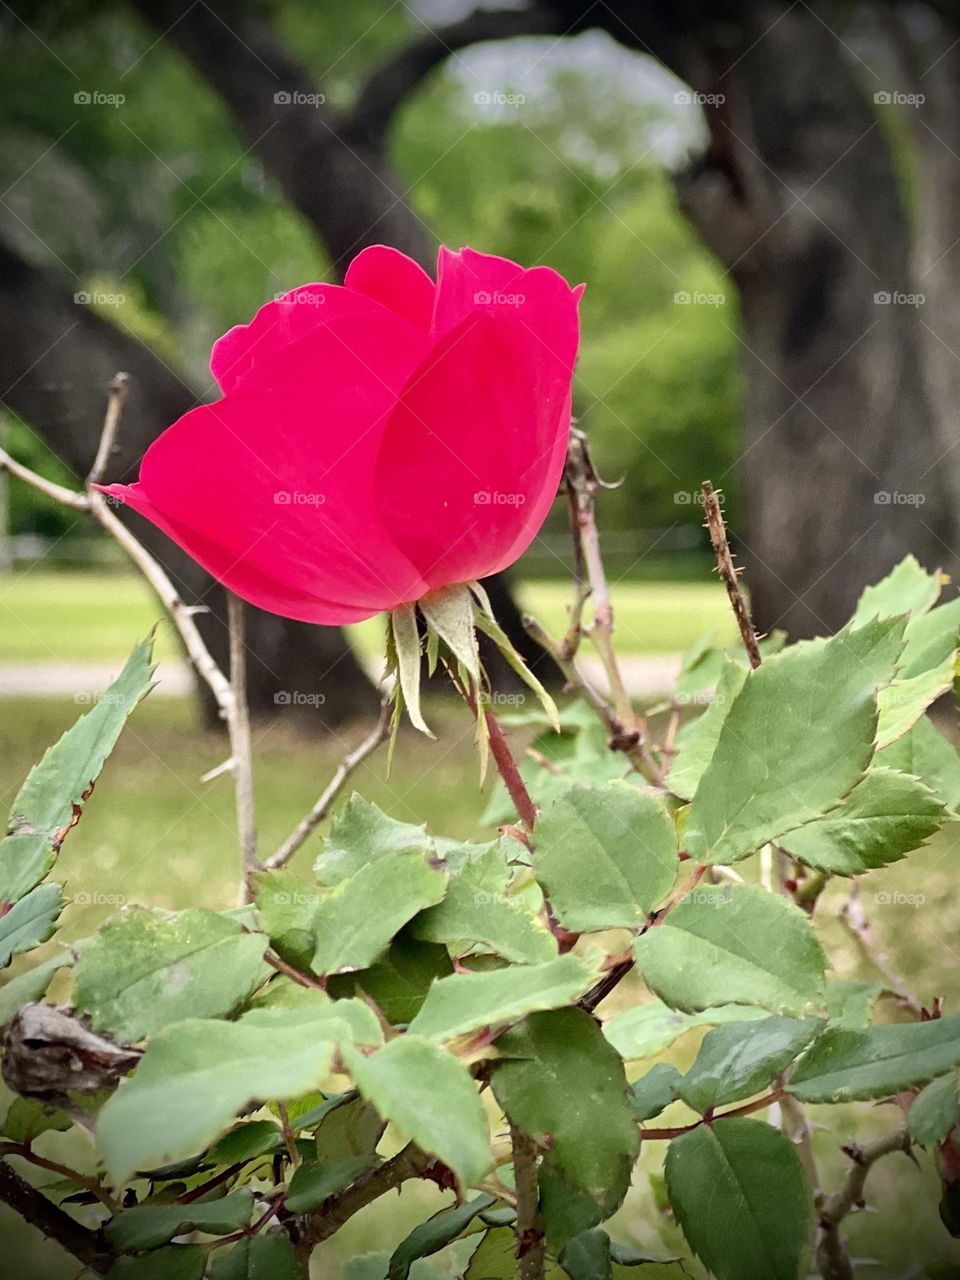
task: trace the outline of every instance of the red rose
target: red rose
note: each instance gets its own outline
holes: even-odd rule
[[[187,413],[157,439],[144,456],[137,484],[106,487],[162,529],[232,591],[254,605],[288,617],[323,624],[352,622],[501,570],[517,559],[540,529],[561,478],[570,423],[571,382],[579,335],[577,312],[580,293],[548,267],[525,269],[503,258],[441,248],[436,285],[416,263],[391,248],[377,246],[363,251],[350,265],[344,285],[308,284],[261,308],[249,325],[235,327],[215,344],[210,365],[224,397]]]

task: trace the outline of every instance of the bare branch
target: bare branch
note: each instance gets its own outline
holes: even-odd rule
[[[21,1177],[4,1161],[0,1161],[0,1199],[12,1208],[26,1221],[58,1244],[96,1275],[106,1276],[115,1261],[102,1246],[98,1234],[83,1227],[39,1191]]]
[[[252,770],[252,753],[249,715],[246,693],[246,659],[244,602],[232,592],[228,591],[227,598],[230,653],[230,681],[233,696],[228,721],[232,760],[238,830],[243,864],[243,881],[242,902],[251,901],[251,877],[257,866],[257,849]]]
[[[279,848],[263,864],[265,869],[274,870],[285,865],[302,846],[314,830],[326,817],[330,808],[354,770],[387,739],[390,723],[390,701],[384,698],[376,726],[358,746],[344,757],[330,782],[311,810]]]
[[[866,1181],[871,1168],[883,1156],[899,1151],[908,1152],[911,1144],[906,1128],[901,1127],[876,1139],[862,1147],[852,1144],[844,1149],[852,1164],[841,1187],[830,1196],[822,1198],[818,1206],[819,1218],[816,1260],[819,1273],[824,1280],[854,1280],[855,1272],[839,1233],[839,1226],[850,1213],[862,1206]]]
[[[357,96],[353,109],[343,120],[344,137],[376,148],[382,147],[394,116],[404,101],[434,69],[462,49],[479,42],[545,34],[563,34],[561,16],[550,6],[541,5],[525,9],[477,9],[459,21],[435,30],[427,30],[379,66]]]
[[[858,882],[854,879],[851,883],[848,899],[841,908],[839,915],[842,922],[855,937],[866,957],[883,976],[888,986],[902,1004],[919,1017],[925,1012],[922,1002],[908,990],[902,978],[893,970],[889,958],[883,950],[875,936],[862,904]]]
[[[85,511],[89,509],[89,502],[84,494],[71,490],[50,481],[23,465],[15,461],[9,453],[0,447],[0,469],[21,480],[37,490],[61,504],[76,510]]]
[[[118,429],[129,386],[129,376],[123,372],[117,372],[110,384],[107,410],[95,460],[86,482],[88,487],[98,484],[103,478],[115,448]]]

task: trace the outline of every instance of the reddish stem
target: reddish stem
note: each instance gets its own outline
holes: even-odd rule
[[[489,735],[491,752],[501,777],[522,822],[532,831],[535,825],[538,814],[498,722],[492,711],[485,709],[484,714]]]
[[[710,1115],[709,1120],[706,1116],[689,1125],[663,1129],[640,1128],[641,1138],[645,1140],[671,1140],[689,1133],[705,1124],[711,1123],[716,1120],[740,1116],[747,1116],[778,1102],[783,1096],[783,1089],[776,1089],[761,1098],[726,1111],[719,1115]]]

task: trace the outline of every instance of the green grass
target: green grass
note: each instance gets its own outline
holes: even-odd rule
[[[161,615],[147,586],[139,578],[121,571],[52,571],[35,569],[0,577],[0,663],[61,663],[121,660]],[[718,583],[622,583],[613,588],[618,643],[622,653],[667,653],[681,651],[703,631],[715,628],[724,637],[733,638],[734,628],[724,594]],[[518,597],[523,607],[534,614],[553,634],[561,635],[567,624],[567,608],[572,594],[570,585],[561,581],[532,580],[519,582]],[[361,652],[375,656],[382,641],[382,621],[373,619],[348,630]],[[176,653],[176,642],[166,621],[158,632],[158,656],[167,657]]]

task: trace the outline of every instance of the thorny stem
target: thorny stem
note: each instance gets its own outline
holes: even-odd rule
[[[717,568],[725,586],[751,666],[755,670],[762,662],[757,636],[738,579],[739,572],[735,567],[727,536],[719,498],[710,481],[704,481],[702,485],[703,506],[706,518],[706,523],[717,564]]]
[[[688,1125],[671,1128],[640,1128],[641,1139],[670,1141],[691,1132],[705,1124],[721,1119],[748,1116],[780,1102],[783,1096],[781,1089],[775,1089],[762,1097],[712,1116],[710,1120],[703,1118]]]
[[[27,1143],[5,1143],[0,1148],[0,1159],[13,1155],[21,1158],[37,1167],[56,1174],[60,1177],[68,1179],[92,1194],[113,1213],[116,1209],[116,1203],[106,1191],[98,1179],[84,1175],[70,1167],[35,1153]]]
[[[308,989],[325,990],[323,983],[304,974],[289,964],[269,949],[264,955],[265,962],[300,986]]]
[[[500,775],[522,822],[532,831],[537,820],[538,812],[530,796],[499,723],[493,712],[487,708],[484,715],[489,735],[490,749]]]
[[[277,1106],[278,1113],[281,1123],[281,1130],[289,1157],[293,1166],[297,1167],[301,1162],[300,1152],[297,1147],[295,1134],[291,1124],[287,1107],[282,1101],[278,1101]]]
[[[305,1260],[314,1247],[332,1236],[356,1213],[376,1199],[410,1179],[425,1176],[435,1162],[412,1144],[408,1144],[399,1153],[356,1180],[343,1191],[325,1201],[322,1209],[312,1212],[307,1219],[298,1243],[298,1251]]]
[[[822,1280],[854,1280],[855,1272],[839,1232],[840,1224],[853,1210],[862,1206],[866,1180],[873,1165],[884,1156],[899,1151],[908,1152],[911,1144],[906,1128],[901,1127],[862,1146],[852,1145],[844,1149],[853,1162],[839,1190],[818,1200],[818,1236],[816,1248],[816,1263]]]
[[[276,851],[264,863],[265,869],[272,870],[284,866],[303,845],[315,829],[326,817],[334,801],[355,769],[383,743],[389,735],[390,719],[390,699],[384,699],[381,703],[380,713],[376,726],[361,743],[343,758],[332,779],[310,811]]]
[[[718,494],[710,481],[704,481],[701,489],[706,523],[714,553],[717,570],[725,586],[751,668],[755,670],[761,666],[762,660],[758,639],[739,581],[739,572],[734,563]],[[803,1106],[793,1098],[785,1095],[780,1106],[780,1129],[797,1149],[797,1153],[811,1187],[816,1189],[819,1180],[813,1149],[811,1131]],[[766,845],[761,852],[761,882],[768,891],[791,896],[786,887],[787,860],[781,852],[771,845]]]
[[[245,604],[234,592],[227,591],[227,599],[232,705],[228,718],[238,831],[243,865],[243,882],[241,902],[246,903],[252,899],[252,875],[258,867],[252,770],[252,750],[249,714],[246,692]]]
[[[544,1280],[545,1268],[545,1240],[540,1210],[537,1165],[538,1148],[533,1139],[511,1121],[510,1128],[517,1201],[517,1253],[520,1280]]]

